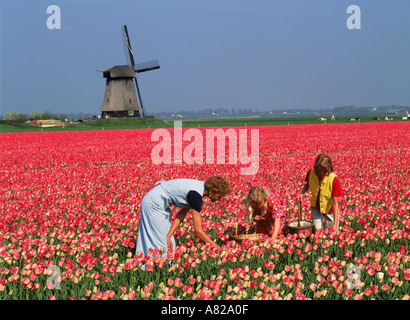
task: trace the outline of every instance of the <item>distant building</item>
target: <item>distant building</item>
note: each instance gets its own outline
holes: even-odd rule
[[[390,109],[384,113],[389,114],[394,114],[399,115],[408,114],[410,107],[409,109],[403,108],[393,108],[395,109]]]
[[[52,119],[49,119],[45,120],[38,120],[28,121],[28,123],[41,127],[65,127],[66,125],[65,123],[60,120]]]

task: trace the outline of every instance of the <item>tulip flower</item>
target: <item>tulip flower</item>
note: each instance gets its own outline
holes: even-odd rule
[[[362,295],[361,294],[357,294],[354,296],[354,300],[362,300]]]
[[[326,128],[315,126],[259,126],[259,169],[256,176],[241,176],[239,165],[227,164],[153,164],[150,157],[154,144],[151,140],[152,129],[81,132],[55,132],[2,134],[0,197],[0,298],[9,299],[9,294],[23,296],[29,285],[31,298],[40,298],[57,284],[69,291],[59,291],[58,299],[129,299],[141,298],[141,292],[145,299],[253,299],[305,299],[308,290],[316,300],[338,295],[342,298],[407,299],[405,291],[410,280],[408,246],[410,223],[406,175],[408,122],[391,123],[331,124]],[[189,214],[176,233],[177,246],[168,252],[163,248],[152,248],[147,255],[133,251],[138,230],[141,199],[156,181],[185,177],[201,179],[210,173],[220,174],[232,182],[233,192],[218,203],[211,203],[205,198],[202,213],[204,230],[223,247],[223,252],[216,252],[193,236],[193,223]],[[286,233],[286,222],[295,220],[293,192],[301,188],[306,172],[311,166],[312,150],[328,150],[345,192],[341,200],[340,230],[318,230],[310,235]],[[250,185],[260,184],[275,192],[283,201],[287,217],[282,222],[284,227],[273,244],[262,237],[260,242],[244,241],[238,244],[229,237],[233,227],[245,219],[243,203]],[[350,262],[361,283],[354,288],[348,288]],[[339,139],[337,149],[321,138],[330,132]],[[303,204],[303,216],[311,220],[308,195]],[[151,286],[159,279],[165,285],[156,288]],[[378,272],[386,273],[383,281],[377,278]],[[115,296],[113,285],[118,286],[120,296]],[[143,290],[129,290],[140,285]],[[374,287],[375,281],[381,281],[378,288]],[[200,128],[201,132],[206,136],[206,128]],[[258,284],[251,289],[251,280]],[[37,284],[46,289],[38,291]],[[174,285],[176,274],[180,280]],[[172,220],[176,213],[172,207]],[[206,279],[209,287],[204,290]]]

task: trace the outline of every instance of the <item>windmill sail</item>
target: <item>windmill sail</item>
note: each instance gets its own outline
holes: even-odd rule
[[[127,27],[125,24],[122,28],[122,33],[123,41],[127,63],[131,66],[136,73],[140,73],[157,69],[161,68],[160,67],[158,60],[153,60],[142,63],[135,65],[134,55],[133,53]],[[145,112],[138,84],[137,77],[134,78],[134,79],[139,99],[143,118],[145,116]]]
[[[130,66],[134,68],[135,63],[134,60],[133,53],[129,37],[127,27],[125,24],[122,28],[123,44],[124,44],[125,54],[127,61],[127,62]]]
[[[134,66],[134,68],[135,72],[140,73],[153,70],[158,69],[160,68],[158,60],[156,59],[157,60],[153,60],[142,63],[140,63]]]

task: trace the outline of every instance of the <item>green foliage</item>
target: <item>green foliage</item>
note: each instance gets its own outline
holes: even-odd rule
[[[25,122],[27,120],[27,116],[24,114],[20,114],[16,112],[7,112],[5,115],[5,121],[10,121],[14,122],[19,123]]]

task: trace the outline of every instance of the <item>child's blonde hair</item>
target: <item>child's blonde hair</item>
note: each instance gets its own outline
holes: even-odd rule
[[[268,205],[268,203],[270,190],[262,187],[263,186],[255,186],[250,189],[245,204],[247,210],[246,214],[245,219],[246,222],[252,221],[253,215],[256,209],[260,207],[260,206],[264,201],[266,209]]]

